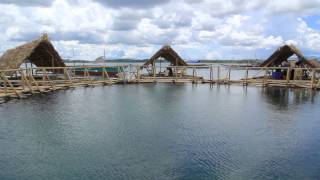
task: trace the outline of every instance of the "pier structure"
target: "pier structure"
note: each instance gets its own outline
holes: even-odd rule
[[[62,67],[35,67],[14,69],[4,70],[0,70],[0,102],[4,102],[13,98],[22,99],[34,94],[43,94],[59,90],[72,88],[83,87],[105,86],[115,84],[128,84],[151,83],[201,83],[223,85],[257,86],[264,87],[271,86],[297,88],[307,88],[315,90],[320,89],[320,68],[306,68],[262,67],[237,67],[217,65],[189,66],[168,66],[173,69],[173,74],[165,77],[161,72],[157,72],[157,67],[153,65],[153,74],[151,75],[145,70],[143,65],[134,65],[133,64],[120,66],[92,66]],[[273,79],[273,72],[277,72],[275,71],[285,73],[283,78],[279,79]],[[106,69],[115,68],[119,69],[118,73],[111,75]]]

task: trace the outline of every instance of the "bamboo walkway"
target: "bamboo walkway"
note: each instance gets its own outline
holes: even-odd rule
[[[320,84],[319,77],[320,69],[288,68],[263,68],[251,67],[237,68],[217,66],[170,66],[173,70],[173,75],[167,78],[156,71],[161,72],[161,68],[156,67],[152,69],[151,73],[143,70],[140,66],[126,65],[118,69],[123,69],[114,77],[110,77],[106,69],[112,66],[92,66],[70,67],[46,67],[26,68],[6,70],[0,70],[0,104],[12,99],[21,99],[26,98],[34,94],[43,94],[59,90],[81,87],[86,87],[103,86],[115,84],[161,83],[193,83],[224,84],[228,85],[237,84],[245,86],[252,85],[265,87],[270,86],[298,88],[320,89]],[[278,80],[272,79],[272,72],[277,71],[286,72],[286,79]],[[84,69],[82,74],[76,74],[76,69]],[[99,71],[92,74],[92,69]],[[231,77],[235,71],[237,76]],[[301,74],[303,71],[305,75]]]

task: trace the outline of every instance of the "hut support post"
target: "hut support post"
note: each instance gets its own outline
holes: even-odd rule
[[[211,64],[210,69],[210,82],[213,83],[213,68]]]
[[[291,69],[289,66],[287,69],[286,82],[287,87],[288,86],[290,82],[291,74]]]
[[[21,73],[20,74],[20,69],[17,71],[16,71],[15,75],[16,73],[16,77],[18,77],[17,75],[19,71],[20,75],[20,83],[22,87],[23,90],[27,89],[25,88],[26,84],[26,82],[25,82],[23,77]],[[17,79],[18,79],[19,78],[17,78]]]

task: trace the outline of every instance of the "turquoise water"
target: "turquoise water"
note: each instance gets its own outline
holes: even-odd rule
[[[99,179],[240,179],[320,179],[320,101],[318,92],[307,90],[290,90],[278,88],[265,88],[234,86],[218,86],[183,84],[143,84],[139,85],[119,85],[91,88],[81,88],[44,95],[37,95],[25,100],[16,100],[0,105],[0,179]]]

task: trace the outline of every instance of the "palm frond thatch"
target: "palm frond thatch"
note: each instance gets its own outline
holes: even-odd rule
[[[62,59],[50,41],[47,34],[45,34],[38,39],[20,46],[16,47],[17,48],[7,50],[0,59],[0,69],[14,69],[18,68],[27,60],[39,67],[65,67],[65,65]]]
[[[144,66],[153,65],[157,59],[161,57],[165,59],[170,62],[171,65],[176,66],[187,66],[187,63],[179,56],[177,52],[173,50],[170,46],[166,45],[167,46],[164,46],[158,51],[146,62],[145,62]]]
[[[298,58],[297,64],[304,64],[309,67],[312,68],[320,68],[320,64],[317,62],[313,62],[308,60],[298,48],[292,45],[284,45],[276,50],[269,58],[260,65],[260,67],[276,67],[280,65],[281,65],[282,62],[288,60],[291,56],[296,55]]]

